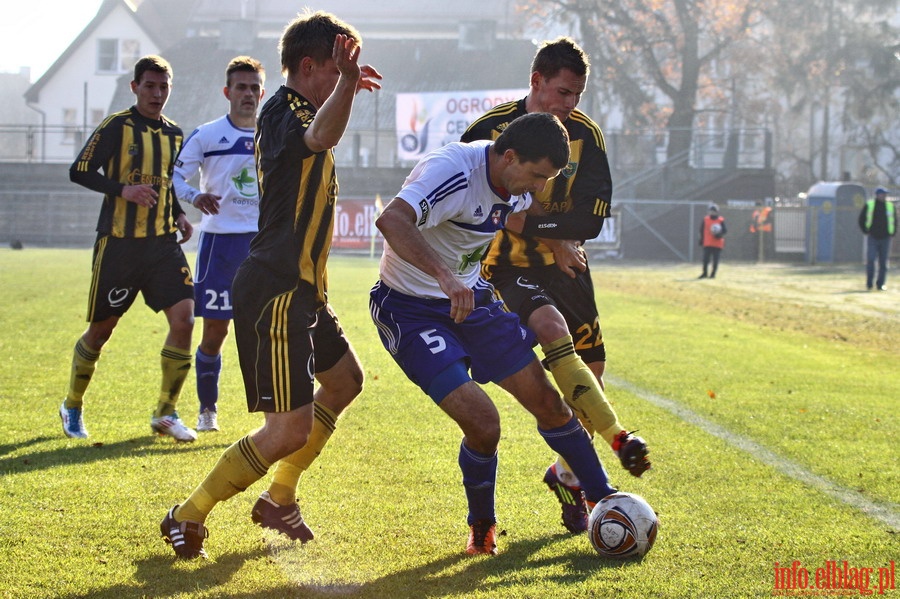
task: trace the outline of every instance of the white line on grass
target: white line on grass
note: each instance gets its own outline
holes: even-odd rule
[[[862,497],[859,493],[843,487],[825,478],[810,472],[800,465],[773,452],[745,437],[734,433],[674,401],[637,387],[626,381],[606,375],[609,384],[623,389],[665,410],[719,438],[794,479],[823,492],[840,501],[880,521],[895,530],[900,530],[900,506],[890,503],[877,503]]]

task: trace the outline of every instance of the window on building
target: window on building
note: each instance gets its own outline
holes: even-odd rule
[[[63,137],[63,143],[74,143],[77,126],[77,117],[78,111],[74,108],[62,108],[62,122],[64,126]]]
[[[106,38],[97,40],[97,73],[119,74],[128,72],[140,56],[140,41],[133,39],[119,39]]]

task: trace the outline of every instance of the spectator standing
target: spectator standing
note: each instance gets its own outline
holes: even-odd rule
[[[886,281],[889,257],[892,237],[896,234],[896,208],[892,202],[887,200],[887,192],[885,188],[880,187],[875,190],[875,197],[866,202],[859,215],[859,225],[866,238],[866,290],[872,290],[874,284],[876,289],[882,291],[887,290]],[[877,278],[876,275],[876,261],[877,263]]]
[[[709,205],[707,214],[702,220],[700,226],[700,236],[699,243],[703,250],[703,269],[699,279],[715,278],[717,271],[722,250],[725,244],[725,237],[727,230],[724,219],[719,213],[718,206],[714,203]]]

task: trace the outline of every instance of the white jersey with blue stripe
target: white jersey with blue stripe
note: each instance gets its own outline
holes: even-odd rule
[[[471,288],[487,284],[480,278],[480,259],[498,229],[502,229],[509,214],[527,209],[531,202],[531,195],[508,196],[492,186],[489,179],[487,155],[493,142],[484,140],[467,144],[456,142],[448,144],[426,155],[410,173],[397,197],[409,204],[416,212],[417,227],[429,244],[464,284]],[[401,259],[386,242],[380,265],[380,278],[391,288],[409,295],[432,299],[447,299],[436,279]]]
[[[257,177],[254,154],[254,130],[237,127],[227,115],[202,125],[193,131],[183,144],[175,164],[173,183],[178,200],[191,203],[199,193],[210,193],[220,196],[219,214],[215,215],[203,214],[199,227],[201,231],[212,233],[246,233],[258,231],[259,205]],[[200,191],[187,182],[200,170]]]

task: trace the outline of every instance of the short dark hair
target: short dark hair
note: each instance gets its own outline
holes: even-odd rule
[[[359,33],[354,27],[339,19],[332,14],[324,11],[311,12],[307,9],[286,26],[278,46],[281,57],[282,74],[291,74],[296,72],[302,59],[307,56],[320,64],[331,58],[335,37],[339,34],[345,35],[355,40],[358,45],[363,44]]]
[[[537,72],[544,78],[549,79],[555,76],[563,69],[568,69],[578,76],[588,77],[590,69],[590,63],[589,58],[582,48],[570,37],[563,36],[551,41],[545,41],[538,50],[533,60],[531,68],[532,73]]]
[[[265,82],[265,69],[260,61],[248,56],[239,56],[232,59],[229,63],[226,69],[226,86],[230,86],[231,82],[231,74],[237,72],[244,72],[259,73],[262,82]]]
[[[134,67],[133,82],[139,84],[144,73],[150,71],[168,74],[171,79],[173,76],[172,66],[163,58],[157,55],[149,55],[141,58],[135,63]]]
[[[507,126],[493,144],[493,151],[501,155],[508,149],[514,150],[522,162],[537,162],[544,158],[548,158],[552,165],[558,169],[564,168],[568,163],[570,154],[568,133],[557,117],[549,113],[534,112],[518,117]]]

